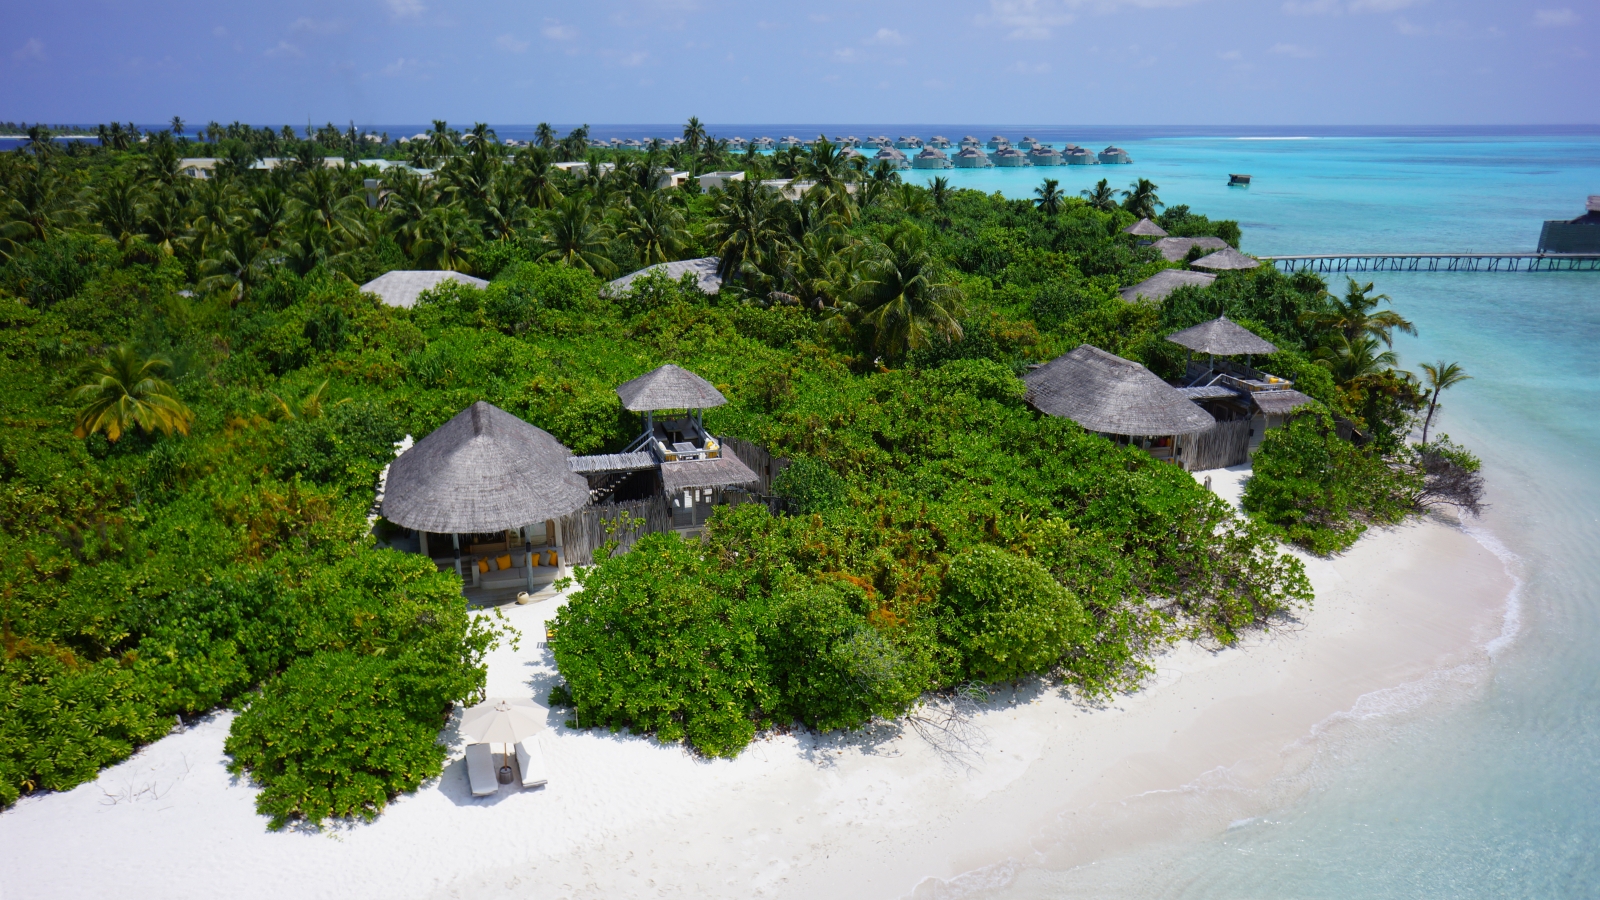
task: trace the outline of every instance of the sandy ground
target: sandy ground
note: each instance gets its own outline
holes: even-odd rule
[[[168,737],[72,792],[28,798],[0,817],[0,900],[68,896],[327,898],[722,896],[934,897],[952,895],[979,879],[1004,879],[1007,866],[1036,859],[1047,844],[1054,860],[1095,860],[1137,838],[1156,839],[1178,830],[1220,833],[1239,806],[1162,806],[1213,783],[1237,792],[1266,783],[1293,765],[1331,720],[1368,712],[1393,690],[1486,658],[1486,645],[1500,637],[1512,582],[1499,559],[1464,532],[1443,522],[1428,521],[1368,536],[1343,558],[1306,561],[1317,592],[1315,608],[1288,625],[1221,652],[1185,644],[1162,657],[1150,684],[1101,708],[1084,707],[1050,686],[1035,684],[965,705],[966,717],[952,725],[934,709],[925,722],[840,735],[782,735],[759,740],[734,761],[705,761],[642,737],[567,730],[556,713],[540,739],[550,780],[546,788],[470,798],[454,723],[446,731],[453,757],[442,778],[399,800],[374,824],[272,834],[253,810],[254,790],[225,773],[222,746],[231,717],[225,713]],[[550,600],[508,613],[523,635],[520,650],[500,649],[490,660],[489,695],[544,697],[557,676],[540,627],[560,603]],[[1242,471],[1210,472],[1217,493],[1236,500]]]

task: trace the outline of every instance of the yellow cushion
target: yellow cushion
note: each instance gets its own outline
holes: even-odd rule
[[[487,573],[489,570],[489,561],[485,558],[480,558],[477,563],[478,568],[481,573]]]
[[[502,571],[508,570],[513,566],[510,554],[504,554],[495,559],[497,570]]]
[[[555,550],[549,550],[546,554],[546,565],[554,567],[558,565],[558,558]]]

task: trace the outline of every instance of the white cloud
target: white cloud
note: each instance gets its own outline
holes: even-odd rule
[[[395,77],[400,75],[407,71],[417,68],[417,63],[415,59],[400,58],[382,69],[382,74],[391,77]]]
[[[1579,17],[1570,8],[1561,8],[1557,9],[1540,9],[1535,12],[1534,24],[1540,27],[1557,27],[1574,25],[1579,21]]]
[[[301,17],[293,22],[290,27],[290,33],[323,36],[338,33],[344,29],[343,24],[335,20],[325,21],[317,20],[305,17]]]
[[[906,40],[897,30],[886,28],[881,28],[865,42],[872,44],[891,46],[899,46],[905,44]]]
[[[387,0],[388,5],[394,15],[402,17],[416,17],[426,10],[426,6],[419,0]]]
[[[495,39],[495,46],[504,51],[512,53],[520,53],[526,50],[529,46],[529,42],[521,40],[510,34],[502,34]]]
[[[1070,24],[1076,17],[1060,5],[1046,0],[991,0],[991,15],[979,20],[984,24],[995,23],[1009,29],[1007,38],[1017,40],[1045,40],[1051,37],[1053,28]]]
[[[1419,4],[1422,0],[1352,0],[1349,6],[1350,12],[1367,12],[1382,13],[1395,12]]]
[[[1217,54],[1217,58],[1226,61],[1239,61],[1243,59],[1242,53],[1236,49]]]
[[[1314,58],[1320,55],[1318,51],[1289,43],[1277,43],[1268,50],[1272,53],[1299,59],[1307,59]]]
[[[1007,66],[1007,71],[1027,75],[1038,75],[1047,74],[1051,69],[1050,63],[1034,63],[1032,64],[1019,61]]]
[[[541,34],[545,37],[552,40],[569,41],[577,38],[577,30],[573,27],[564,25],[554,19],[546,19],[544,26],[541,30]]]
[[[46,57],[43,43],[37,38],[30,38],[22,47],[13,52],[13,59],[20,62],[25,61],[44,61]]]
[[[265,55],[269,57],[280,58],[304,58],[304,52],[296,46],[285,41],[279,41],[277,45],[265,51]]]
[[[634,67],[642,65],[648,58],[648,53],[644,51],[635,51],[622,56],[618,60],[619,64],[623,66]]]
[[[855,48],[848,47],[836,49],[832,55],[834,60],[838,62],[845,63],[853,62],[860,56]]]

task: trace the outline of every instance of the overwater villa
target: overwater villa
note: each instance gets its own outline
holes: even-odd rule
[[[1028,154],[1009,146],[1003,146],[990,154],[992,160],[995,165],[1001,167],[1025,167],[1030,165]]]
[[[1294,412],[1316,403],[1313,399],[1294,389],[1292,381],[1254,369],[1251,357],[1278,352],[1275,346],[1227,318],[1221,317],[1170,335],[1167,339],[1189,351],[1181,393],[1211,414],[1218,424],[1203,448],[1196,448],[1207,468],[1240,464],[1248,460],[1268,430],[1282,426]],[[1196,353],[1206,354],[1204,361],[1193,358]],[[1229,357],[1244,357],[1243,364]]]
[[[750,144],[747,140],[739,136],[734,136],[729,142],[730,149],[743,150]]]
[[[1045,144],[1035,142],[1027,154],[1027,159],[1032,166],[1058,166],[1065,165],[1064,157],[1057,151]]]
[[[1124,301],[1136,302],[1142,299],[1157,302],[1162,301],[1176,289],[1183,286],[1207,287],[1213,283],[1217,276],[1209,273],[1178,269],[1164,269],[1147,279],[1134,285],[1120,289],[1119,294]]]
[[[1080,425],[1118,443],[1139,447],[1156,459],[1175,463],[1193,471],[1193,449],[1199,437],[1215,427],[1214,417],[1142,365],[1085,344],[1023,375],[1026,402],[1041,413],[1072,419]]]
[[[1180,261],[1186,259],[1191,249],[1197,247],[1208,253],[1219,251],[1228,247],[1227,243],[1221,238],[1205,236],[1201,237],[1164,237],[1153,242],[1151,246],[1167,261]]]
[[[899,149],[905,150],[922,149],[923,143],[917,136],[900,136],[895,143],[895,147]]]
[[[845,146],[840,153],[840,156],[845,159],[865,159],[866,155],[854,146]]]
[[[1075,144],[1069,144],[1062,153],[1068,165],[1094,165],[1099,164],[1098,160],[1092,152]]]
[[[982,142],[974,136],[969,135],[962,138],[959,144],[961,148],[971,147],[982,148]]]
[[[469,598],[490,599],[497,594],[538,591],[557,578],[567,564],[561,520],[590,503],[588,482],[568,467],[572,452],[548,433],[486,402],[479,400],[409,448],[391,463],[384,484],[381,512],[386,520],[413,533],[416,551],[432,559],[441,571],[452,571],[461,578]]]
[[[870,136],[864,142],[864,146],[876,149],[881,149],[893,147],[893,143],[886,137]]]
[[[799,147],[804,144],[799,138],[791,135],[779,139],[778,146],[785,149],[792,147]]]
[[[996,150],[1005,147],[1009,147],[1010,143],[1008,139],[1002,136],[993,135],[987,143],[987,148],[991,150]]]
[[[1589,195],[1586,201],[1585,213],[1571,220],[1548,220],[1543,223],[1538,246],[1538,253],[1600,254],[1600,195]]]
[[[875,156],[875,160],[888,162],[895,167],[901,169],[910,168],[911,164],[904,152],[894,147],[883,147]]]
[[[1125,151],[1113,145],[1107,147],[1098,154],[1098,161],[1103,164],[1131,164],[1133,161]]]
[[[771,150],[775,148],[776,143],[772,138],[763,136],[756,139],[752,142],[756,149],[761,150]]]
[[[1190,263],[1190,267],[1215,271],[1244,270],[1258,267],[1261,263],[1256,259],[1241,253],[1230,246],[1225,245],[1221,249]]]
[[[1032,150],[1038,142],[1030,136],[1024,136],[1017,144],[1018,147],[1024,150]]]
[[[1124,233],[1140,237],[1157,238],[1164,238],[1168,236],[1167,232],[1149,218],[1141,218],[1138,222],[1121,230]]]
[[[940,135],[936,135],[929,140],[927,146],[937,149],[949,149],[952,143],[945,137]]]
[[[947,155],[934,147],[930,144],[914,157],[911,162],[914,169],[949,169],[954,167]]]
[[[983,151],[973,146],[965,146],[953,157],[953,166],[959,168],[982,168],[991,167],[995,165]]]

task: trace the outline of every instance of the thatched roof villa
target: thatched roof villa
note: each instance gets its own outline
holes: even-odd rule
[[[489,282],[483,279],[451,271],[421,270],[396,270],[384,274],[362,285],[360,291],[376,294],[387,306],[413,308],[422,292],[436,287],[447,280],[479,289],[486,288]]]
[[[953,158],[954,167],[961,168],[986,168],[994,165],[987,154],[975,146],[964,146]]]
[[[995,165],[1002,167],[1024,167],[1030,165],[1028,155],[1010,146],[1002,146],[990,155]]]
[[[1248,460],[1269,429],[1282,426],[1294,412],[1316,402],[1293,388],[1292,381],[1254,369],[1251,356],[1277,353],[1278,347],[1224,316],[1169,335],[1168,340],[1190,351],[1181,393],[1205,408],[1218,422],[1217,430],[1197,452],[1208,467],[1240,464]],[[1193,359],[1195,353],[1207,354],[1204,362]],[[1242,364],[1228,357],[1245,357]]]
[[[601,291],[607,296],[614,297],[624,295],[636,279],[651,273],[659,273],[674,281],[681,279],[686,274],[693,274],[698,290],[708,295],[716,295],[721,287],[722,279],[719,273],[720,257],[706,257],[658,264],[633,272],[609,282]]]
[[[1065,165],[1064,157],[1057,151],[1045,144],[1034,142],[1027,155],[1030,164],[1034,166],[1058,166]]]
[[[1149,218],[1141,218],[1138,222],[1121,230],[1124,233],[1141,237],[1162,238],[1167,237],[1168,233]]]
[[[954,167],[947,155],[930,144],[926,147],[912,159],[912,167],[918,169],[948,169]]]
[[[1180,261],[1185,259],[1192,248],[1197,247],[1208,252],[1222,250],[1229,246],[1223,239],[1214,237],[1163,237],[1150,244],[1166,261]]]
[[[1224,246],[1222,249],[1189,263],[1191,267],[1216,271],[1243,270],[1255,268],[1260,265],[1259,260],[1241,253],[1229,246]]]
[[[1044,414],[1072,419],[1085,428],[1119,442],[1141,447],[1155,458],[1189,467],[1185,457],[1186,448],[1193,446],[1195,437],[1214,428],[1214,418],[1142,365],[1085,344],[1024,375],[1027,403]]]
[[[1213,274],[1179,269],[1164,269],[1142,282],[1120,290],[1119,294],[1125,301],[1135,302],[1141,299],[1158,302],[1162,301],[1180,286],[1206,287],[1213,283],[1217,276]]]

